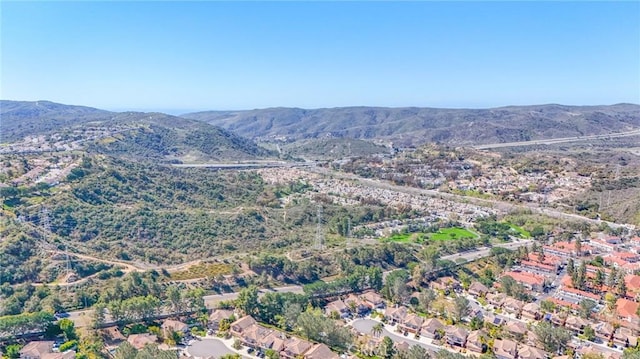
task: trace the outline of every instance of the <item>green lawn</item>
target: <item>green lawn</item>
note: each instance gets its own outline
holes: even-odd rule
[[[401,243],[405,243],[412,242],[412,234],[408,233],[406,234],[395,234],[390,237],[384,239],[384,241],[396,242]]]
[[[440,229],[438,233],[429,234],[429,238],[435,240],[448,240],[472,238],[476,238],[478,235],[464,228],[455,227],[453,228],[446,228]]]
[[[445,228],[441,229],[436,233],[418,233],[396,234],[381,240],[385,241],[403,243],[422,243],[426,238],[439,241],[443,241],[459,239],[474,238],[478,238],[477,234],[464,228],[456,227],[452,228]]]
[[[526,238],[524,239],[531,238],[531,234],[529,232],[518,226],[507,222],[512,229],[513,230],[518,233],[521,238]]]

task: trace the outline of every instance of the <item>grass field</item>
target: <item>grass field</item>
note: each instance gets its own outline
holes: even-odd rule
[[[222,263],[200,263],[189,268],[188,270],[171,273],[170,276],[171,280],[185,280],[202,278],[209,277],[214,277],[218,275],[225,275],[231,273],[231,265]]]
[[[531,234],[529,232],[518,226],[510,223],[506,223],[509,224],[512,229],[513,230],[519,234],[519,237],[527,239],[527,238],[531,238]]]
[[[401,243],[422,243],[425,239],[429,239],[439,241],[445,241],[458,239],[477,238],[477,234],[464,228],[456,227],[452,228],[445,228],[441,229],[436,233],[413,233],[395,234],[389,237],[383,239],[383,241],[387,241]]]
[[[476,238],[478,235],[464,228],[455,227],[453,228],[446,228],[440,229],[437,233],[433,233],[428,235],[430,239],[437,240],[450,240],[459,239]]]

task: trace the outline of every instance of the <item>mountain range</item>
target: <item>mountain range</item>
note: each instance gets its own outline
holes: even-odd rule
[[[640,128],[640,105],[626,104],[595,106],[568,106],[555,104],[527,106],[513,106],[485,109],[465,109],[357,107],[327,108],[322,109],[272,108],[241,111],[206,111],[173,116],[161,113],[125,112],[112,112],[88,107],[64,105],[46,101],[29,102],[21,101],[0,101],[0,142],[6,143],[19,140],[30,135],[44,134],[81,125],[123,126],[133,124],[146,124],[147,131],[138,132],[133,136],[127,136],[118,143],[99,147],[103,151],[125,151],[137,148],[142,152],[142,147],[158,141],[164,148],[157,148],[157,153],[185,155],[195,146],[198,153],[191,157],[201,157],[200,154],[222,158],[225,152],[233,153],[233,158],[262,155],[270,153],[256,146],[252,140],[266,141],[281,140],[288,142],[317,139],[342,138],[391,141],[398,145],[419,145],[429,142],[463,145],[473,145],[546,139],[614,133]]]
[[[485,109],[447,109],[408,107],[404,108],[352,107],[317,109],[275,108],[241,111],[209,111],[184,114],[180,116],[198,120],[227,129],[245,137],[264,140],[275,139],[293,140],[328,137],[366,139],[387,139],[402,145],[418,145],[429,142],[470,145],[521,141],[602,134],[624,131],[640,127],[640,105],[630,104],[620,104],[605,106],[569,106],[551,104],[530,106],[514,106]]]

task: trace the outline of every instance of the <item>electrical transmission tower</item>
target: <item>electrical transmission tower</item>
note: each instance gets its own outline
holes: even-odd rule
[[[317,211],[317,221],[316,234],[314,244],[314,248],[317,250],[322,250],[324,246],[323,230],[322,225],[322,206],[318,204]]]

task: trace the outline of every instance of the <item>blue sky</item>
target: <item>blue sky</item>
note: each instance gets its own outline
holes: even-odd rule
[[[45,100],[110,109],[139,109],[177,112],[206,109],[246,109],[283,106],[310,108],[360,105],[383,106],[475,107],[544,103],[587,104],[640,103],[640,2],[189,2],[1,2],[1,98],[17,100]]]

